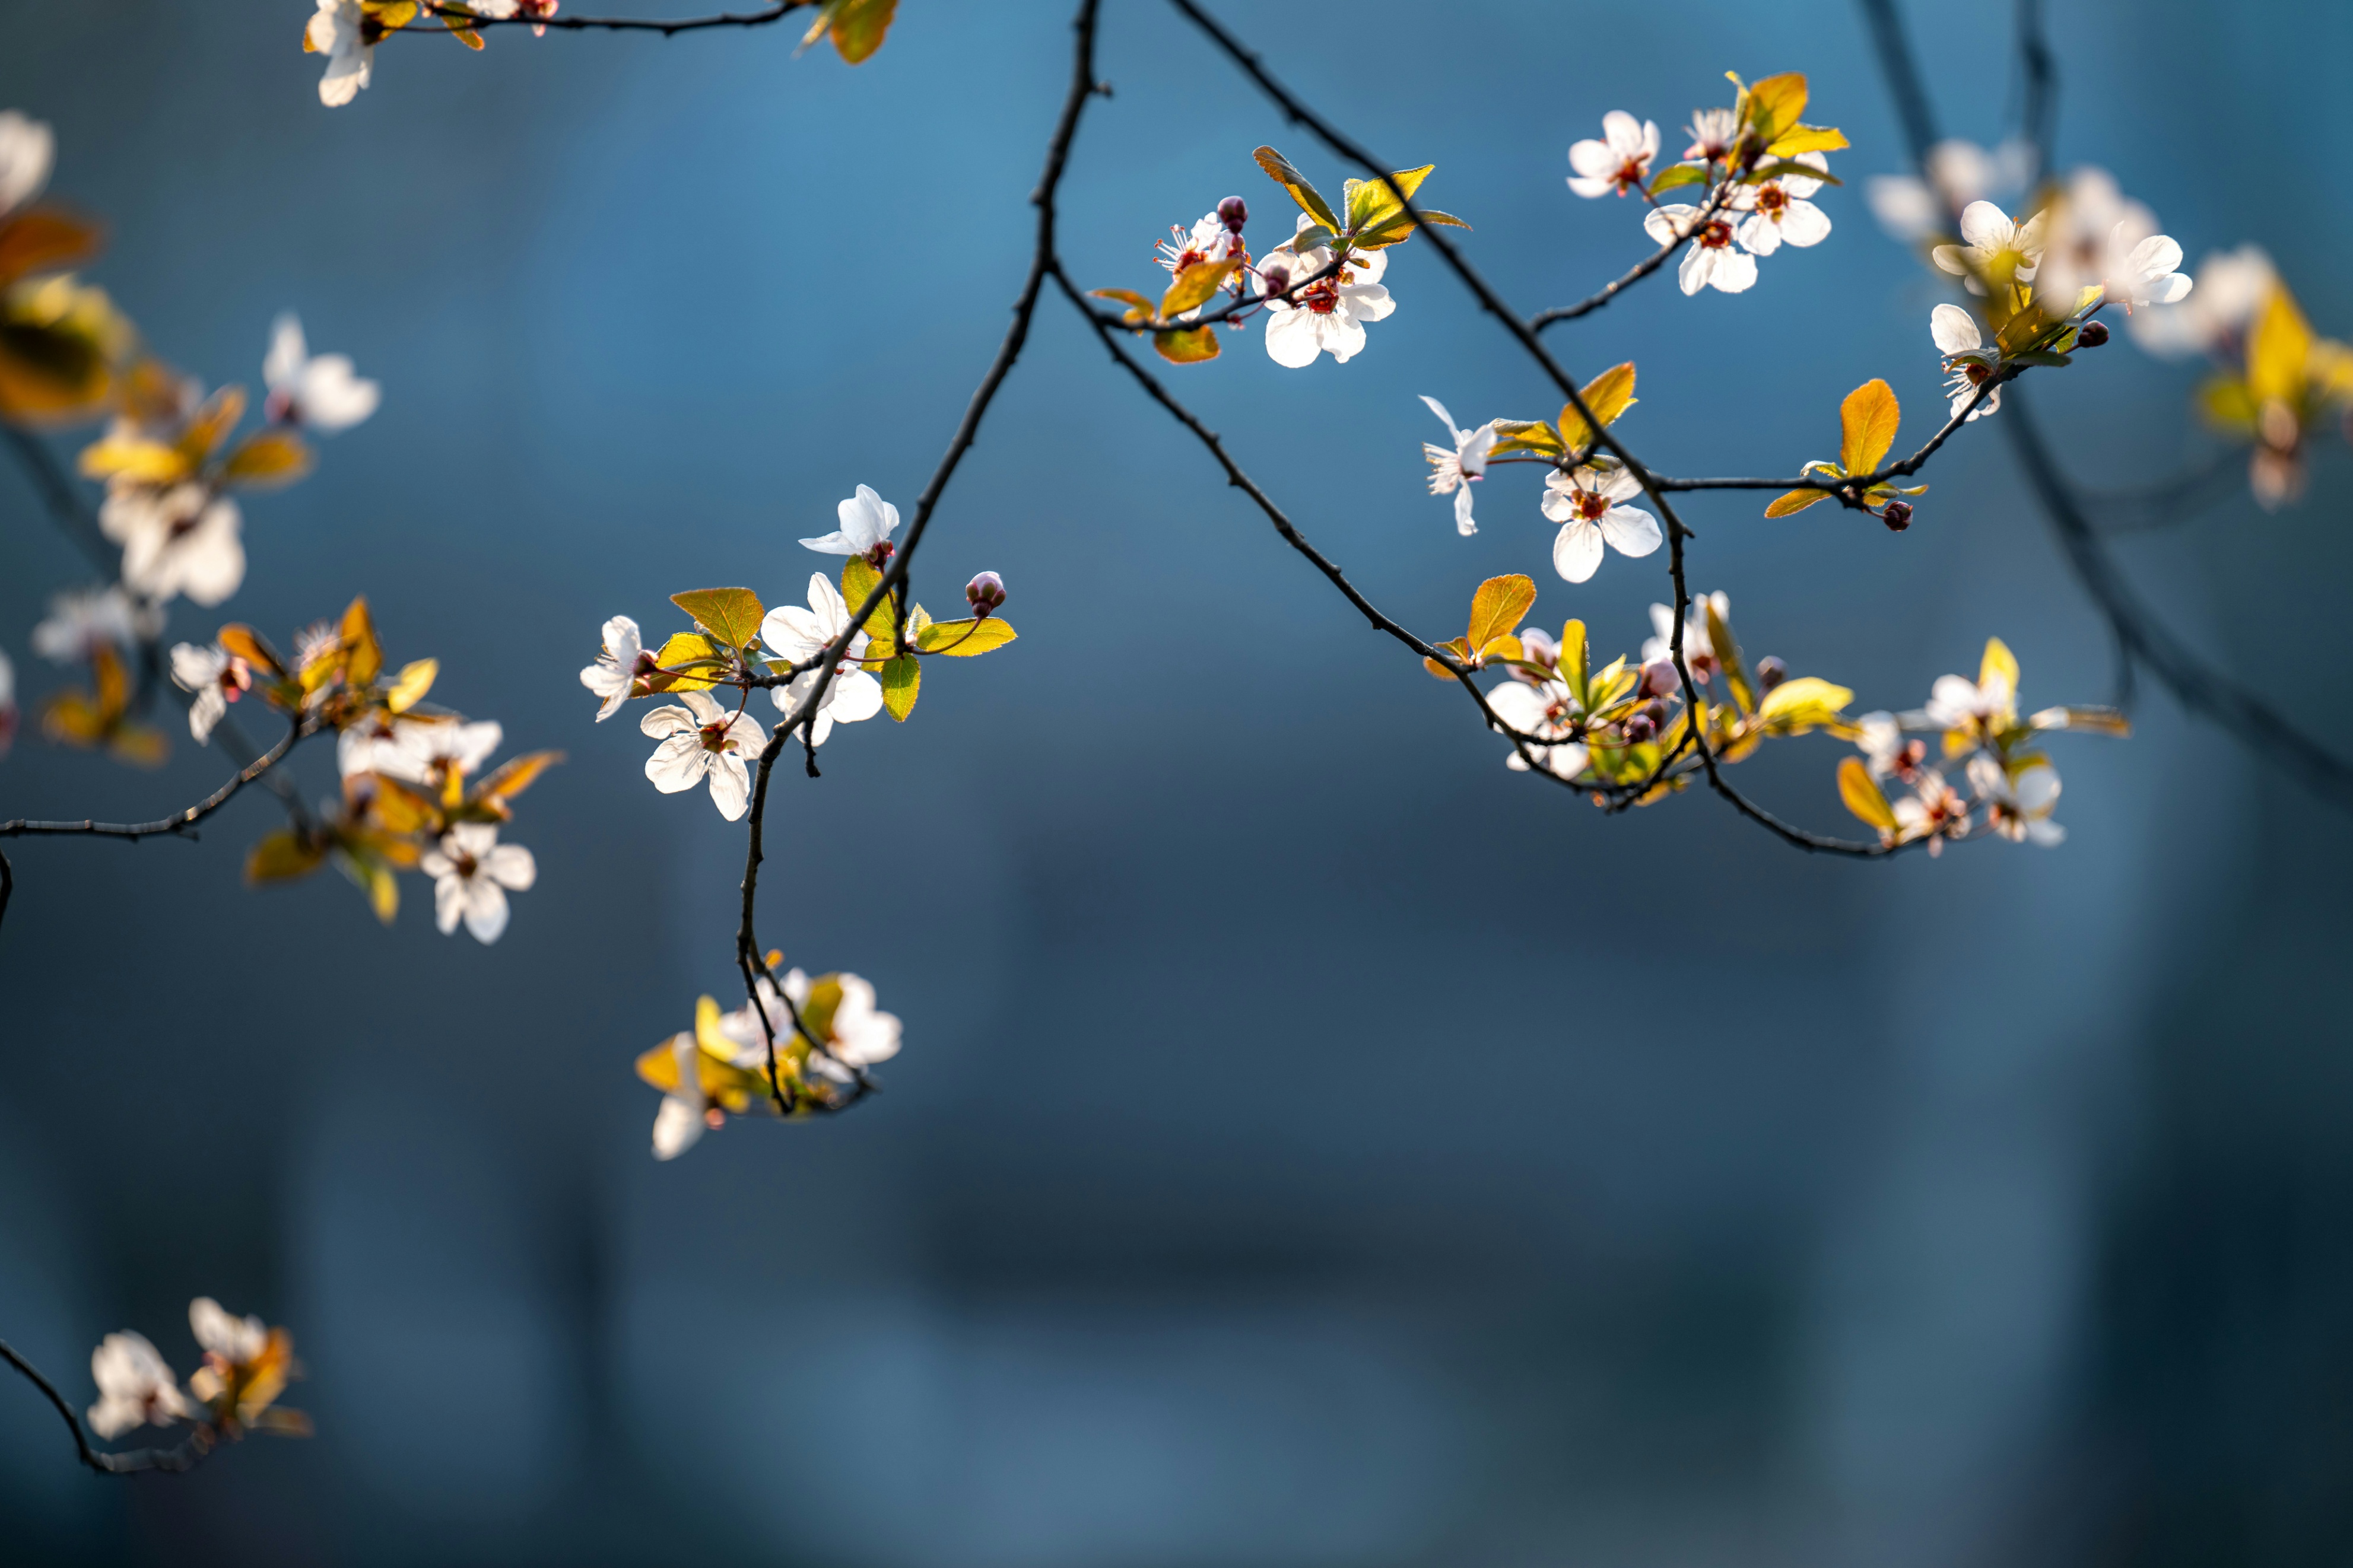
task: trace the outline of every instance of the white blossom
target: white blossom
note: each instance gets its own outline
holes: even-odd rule
[[[2065,828],[2051,819],[2062,790],[2060,775],[2048,763],[2036,763],[2022,770],[2014,780],[1995,758],[1981,752],[1970,759],[1967,771],[1969,781],[1987,807],[1989,826],[1997,834],[2014,842],[2029,842],[2043,847],[2054,847],[2064,840]]]
[[[807,1063],[811,1069],[839,1083],[853,1082],[863,1069],[895,1056],[901,1048],[902,1023],[896,1016],[875,1008],[876,993],[871,984],[855,973],[844,973],[837,977],[842,992],[821,1049],[811,1053]]]
[[[97,589],[64,591],[51,597],[51,615],[35,626],[30,640],[34,652],[56,663],[88,661],[101,646],[126,648],[159,635],[165,617],[160,607],[137,601],[118,584]]]
[[[470,934],[485,945],[495,942],[507,926],[510,911],[506,892],[528,890],[535,882],[535,861],[528,848],[497,843],[498,829],[494,824],[462,822],[452,826],[435,847],[424,851],[418,861],[419,870],[435,880],[437,927],[444,935],[453,932],[461,918]]]
[[[2109,174],[2094,166],[2074,170],[2051,212],[2035,289],[2046,312],[2057,318],[2075,314],[2083,289],[2099,285],[2105,302],[2123,304],[2129,314],[2137,306],[2176,303],[2191,292],[2192,279],[2178,271],[2183,257],[2177,242],[2157,232],[2156,217],[2145,205],[2125,197]]]
[[[676,1066],[676,1085],[666,1091],[652,1130],[652,1152],[656,1160],[672,1160],[695,1144],[705,1130],[709,1102],[702,1088],[699,1059],[701,1051],[694,1033],[684,1030],[673,1036],[669,1045]]]
[[[1573,193],[1587,198],[1599,197],[1615,190],[1620,195],[1642,188],[1662,143],[1655,121],[1637,121],[1631,114],[1615,109],[1603,116],[1603,140],[1580,140],[1568,149],[1567,157],[1576,174],[1567,181]]]
[[[14,110],[0,111],[0,217],[25,205],[36,198],[46,184],[54,163],[55,138],[51,126]]]
[[[1630,470],[1583,466],[1566,475],[1556,471],[1548,477],[1541,509],[1546,517],[1563,524],[1556,539],[1552,556],[1557,573],[1569,583],[1583,583],[1592,577],[1603,557],[1605,545],[1630,557],[1642,557],[1657,550],[1663,539],[1655,518],[1646,510],[1620,504],[1641,492],[1641,485]]]
[[[1730,216],[1718,215],[1699,222],[1699,208],[1688,205],[1671,204],[1654,209],[1644,217],[1645,231],[1662,247],[1687,237],[1691,241],[1677,271],[1683,293],[1692,296],[1710,286],[1725,292],[1743,292],[1757,281],[1755,257],[1735,246],[1736,226]]]
[[[761,625],[761,641],[779,658],[796,664],[815,658],[850,627],[850,612],[838,589],[824,574],[813,574],[809,583],[809,608],[784,605],[769,611]],[[852,637],[815,714],[808,742],[822,746],[834,723],[861,721],[881,710],[883,695],[879,679],[856,667],[871,639],[861,629]],[[819,680],[821,668],[812,667],[781,687],[769,689],[776,707],[788,713],[802,705]]]
[[[1539,766],[1563,779],[1573,779],[1589,764],[1589,751],[1585,743],[1567,739],[1576,710],[1566,683],[1549,679],[1535,685],[1517,679],[1504,682],[1487,694],[1488,706],[1505,726],[1525,735],[1562,738],[1562,743],[1551,745],[1529,743],[1526,748]],[[1505,762],[1514,771],[1528,771],[1530,764],[1516,745]]]
[[[759,754],[768,739],[759,724],[740,710],[731,715],[705,691],[681,692],[684,706],[667,706],[649,710],[641,721],[641,732],[662,742],[645,766],[646,775],[663,793],[681,793],[708,779],[712,799],[724,818],[732,822],[740,819],[748,808],[750,783],[745,764]]]
[[[607,620],[603,626],[601,650],[597,662],[580,670],[580,682],[603,700],[596,719],[599,723],[617,711],[628,700],[638,675],[638,666],[643,650],[639,627],[633,618],[620,615]]]
[[[1337,363],[1345,363],[1366,346],[1365,322],[1387,319],[1396,305],[1380,280],[1386,270],[1387,249],[1355,253],[1339,271],[1293,291],[1288,299],[1269,299],[1264,337],[1270,358],[1288,368],[1302,368],[1314,363],[1320,353],[1329,352]],[[1324,247],[1300,253],[1293,263],[1293,279],[1311,277],[1330,264],[1334,254]],[[1297,222],[1300,233],[1314,225],[1303,212]]]
[[[88,1426],[98,1437],[110,1440],[142,1425],[163,1426],[189,1416],[191,1411],[178,1386],[176,1376],[150,1342],[133,1331],[107,1334],[91,1354],[90,1370],[100,1397],[87,1412]]]
[[[252,683],[247,661],[216,644],[206,647],[181,642],[171,652],[172,677],[178,685],[195,695],[188,712],[191,735],[198,744],[206,743],[214,728],[226,713],[228,703],[238,700]]]
[[[1865,199],[1883,227],[1900,242],[1915,243],[1943,232],[1952,211],[1976,201],[2012,194],[2024,186],[2032,158],[2031,148],[2021,141],[2010,141],[1991,152],[1963,139],[1947,139],[1929,150],[1926,181],[1910,175],[1873,176],[1865,182]]]
[[[1708,626],[1708,611],[1712,606],[1718,619],[1729,624],[1729,601],[1727,593],[1720,589],[1711,594],[1695,595],[1684,624],[1683,659],[1695,681],[1705,682],[1711,679],[1717,665]],[[1670,605],[1653,602],[1648,609],[1654,634],[1642,644],[1641,658],[1645,667],[1664,661],[1672,665],[1674,614]]]
[[[288,311],[276,318],[271,344],[265,358],[263,374],[269,390],[269,415],[328,435],[355,426],[371,416],[380,402],[380,386],[374,381],[355,376],[353,362],[343,354],[310,355],[299,317]]]
[[[843,556],[867,556],[889,542],[890,536],[900,522],[898,509],[881,499],[870,486],[858,485],[855,496],[838,502],[839,530],[823,537],[798,541],[803,546],[821,553]]]
[[[209,1297],[199,1297],[191,1301],[189,1318],[192,1333],[203,1350],[235,1366],[248,1365],[262,1355],[269,1340],[268,1327],[259,1316],[235,1317]]]
[[[122,581],[132,591],[160,604],[182,594],[200,605],[213,606],[228,598],[241,584],[247,563],[241,539],[241,513],[236,501],[194,482],[164,489],[117,482],[100,506],[100,525],[106,537],[122,546]]]
[[[2019,282],[2032,282],[2043,251],[2045,215],[2038,212],[2021,224],[2016,223],[1994,203],[1980,200],[1969,203],[1961,215],[1962,245],[1938,245],[1931,254],[1936,265],[1945,272],[1962,277],[1971,293],[1985,294],[1984,277],[2001,279],[2005,271]]]
[[[1432,471],[1429,483],[1431,495],[1452,495],[1455,521],[1459,534],[1468,536],[1476,533],[1470,484],[1481,479],[1499,434],[1493,420],[1472,431],[1456,427],[1446,407],[1425,394],[1421,399],[1449,430],[1453,443],[1451,448],[1425,442],[1423,450]]]
[[[502,728],[496,721],[471,722],[456,720],[416,720],[405,718],[395,721],[389,743],[379,746],[368,770],[409,783],[440,789],[451,776],[463,777],[475,773],[502,742]]]
[[[1717,161],[1727,155],[1737,138],[1738,118],[1736,111],[1728,107],[1696,110],[1685,132],[1694,139],[1683,156],[1686,160]]]
[[[1733,210],[1746,214],[1735,229],[1739,244],[1757,257],[1769,256],[1784,243],[1803,248],[1819,243],[1831,233],[1831,220],[1810,198],[1821,188],[1822,181],[1801,175],[1786,174],[1738,191],[1733,201]],[[1820,153],[1807,153],[1790,161],[1827,173],[1827,158]]]
[[[369,21],[358,0],[317,0],[317,12],[308,22],[304,37],[308,49],[329,57],[327,67],[319,85],[320,100],[329,107],[347,105],[370,81],[375,44],[367,36]]]
[[[2000,357],[1998,350],[1986,347],[1978,321],[1969,311],[1950,303],[1939,303],[1931,313],[1932,338],[1943,357],[1948,374],[1949,413],[1957,417],[1968,407],[1969,422],[1994,413],[2000,408],[2000,388],[1997,384],[1975,408],[1968,408],[1980,388],[1998,368]]]
[[[2177,303],[2131,311],[2127,324],[2136,342],[2147,351],[2169,357],[2223,351],[2242,340],[2277,285],[2277,275],[2270,258],[2261,247],[2251,243],[2232,251],[2208,254],[2197,269],[2195,291]]]

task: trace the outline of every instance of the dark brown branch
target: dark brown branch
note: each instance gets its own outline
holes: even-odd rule
[[[39,836],[95,837],[128,840],[164,836],[195,838],[194,826],[227,803],[248,784],[260,778],[308,733],[299,715],[290,721],[287,735],[211,795],[178,814],[147,822],[129,824],[15,819],[0,823],[0,837]]]
[[[1578,319],[1609,304],[1619,294],[1659,270],[1689,240],[1687,236],[1672,240],[1598,292],[1573,305],[1544,310],[1528,320],[1529,329],[1539,333],[1560,322]],[[1732,182],[1728,178],[1716,185],[1694,223],[1705,223],[1729,197]]]
[[[458,16],[427,0],[426,10],[437,18],[465,30],[522,26],[564,31],[649,32],[668,37],[681,33],[728,27],[751,28],[770,25],[798,10],[807,9],[818,4],[820,0],[782,0],[761,12],[724,13],[671,20],[640,18],[552,16],[542,17],[520,15],[502,18]],[[427,37],[438,36],[430,30],[411,27],[400,31]]]
[[[12,1347],[0,1341],[0,1357],[33,1384],[45,1396],[67,1424],[72,1435],[79,1461],[97,1473],[121,1476],[152,1471],[185,1472],[202,1461],[213,1446],[208,1426],[199,1426],[183,1442],[170,1448],[108,1452],[94,1448],[77,1414],[49,1380]]]
[[[94,516],[82,502],[71,478],[45,440],[32,432],[14,424],[0,424],[18,460],[55,522],[81,551],[101,574],[111,580],[120,573],[121,551],[104,536]]]
[[[1094,74],[1093,53],[1099,0],[1081,0],[1072,23],[1075,37],[1071,81],[1046,153],[1040,179],[1030,199],[1039,213],[1029,268],[1013,307],[1011,323],[926,487],[919,496],[906,533],[878,583],[849,616],[847,626],[819,655],[809,690],[774,728],[759,759],[757,781],[748,814],[751,826],[736,952],[751,1004],[765,1023],[766,1015],[756,990],[754,961],[759,957],[754,915],[767,783],[776,757],[797,728],[804,732],[812,773],[815,770],[814,721],[849,647],[880,604],[905,583],[928,525],[962,458],[976,440],[981,423],[1026,343],[1039,294],[1055,258],[1056,196],[1086,102],[1100,89]],[[772,1092],[783,1098],[771,1068]]]

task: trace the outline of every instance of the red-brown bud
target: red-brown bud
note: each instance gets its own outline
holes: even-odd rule
[[[972,579],[965,591],[967,600],[978,617],[985,619],[1006,602],[1007,591],[1000,575],[992,571],[983,571]]]
[[[1218,205],[1216,211],[1220,221],[1228,230],[1239,234],[1243,228],[1248,219],[1248,209],[1245,201],[1238,195],[1222,199]]]
[[[1888,502],[1880,513],[1883,521],[1892,531],[1901,531],[1908,528],[1915,510],[1910,502],[1898,500]]]

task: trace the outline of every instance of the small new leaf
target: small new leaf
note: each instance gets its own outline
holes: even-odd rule
[[[1155,332],[1153,339],[1155,350],[1164,360],[1178,364],[1201,363],[1217,357],[1222,350],[1216,329],[1213,325],[1194,328],[1165,330]]]
[[[1900,405],[1888,383],[1875,378],[1852,390],[1841,403],[1840,411],[1842,433],[1840,464],[1848,475],[1865,475],[1874,472],[1893,445],[1900,424]]]
[[[1260,146],[1252,154],[1262,170],[1290,193],[1296,203],[1315,220],[1336,234],[1345,226],[1328,203],[1305,177],[1280,153],[1270,146]]]
[[[1635,401],[1636,369],[1633,362],[1624,362],[1603,372],[1580,389],[1581,399],[1603,426],[1612,425]],[[1573,404],[1563,405],[1558,429],[1565,447],[1571,450],[1589,444],[1594,435]]]
[[[695,619],[717,644],[734,650],[742,650],[756,638],[765,609],[758,596],[746,587],[726,587],[686,591],[671,595],[672,602]]]
[[[886,661],[881,673],[885,709],[895,721],[904,721],[916,702],[921,680],[921,660],[912,656],[903,656]]]
[[[1016,631],[999,616],[993,616],[985,619],[965,618],[952,621],[934,622],[921,627],[914,636],[917,647],[924,654],[963,658],[975,657],[1016,640]]]
[[[1537,591],[1532,579],[1525,574],[1509,574],[1485,580],[1474,593],[1465,642],[1468,649],[1483,657],[1488,645],[1513,633],[1535,599]]]
[[[1830,492],[1810,489],[1799,489],[1785,492],[1769,504],[1764,514],[1768,519],[1776,519],[1794,514],[1830,498]]]
[[[1897,820],[1886,798],[1860,759],[1849,756],[1841,763],[1838,772],[1838,783],[1841,800],[1852,814],[1871,826],[1890,834],[1897,830]]]

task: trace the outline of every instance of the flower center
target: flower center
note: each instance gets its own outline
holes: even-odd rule
[[[1575,508],[1581,518],[1588,521],[1598,521],[1610,510],[1611,502],[1607,497],[1598,492],[1579,489]]]
[[[1733,237],[1732,226],[1725,220],[1717,219],[1709,222],[1699,233],[1698,241],[1704,248],[1718,248],[1729,246]]]
[[[728,734],[732,720],[723,719],[700,728],[699,734],[702,746],[706,750],[714,753],[723,753],[732,749],[734,743]]]
[[[1292,296],[1295,302],[1318,314],[1332,314],[1336,308],[1339,300],[1338,283],[1334,279],[1328,279],[1309,286]]]
[[[1758,210],[1778,217],[1786,207],[1789,199],[1786,192],[1776,184],[1767,184],[1757,192],[1756,204]]]

